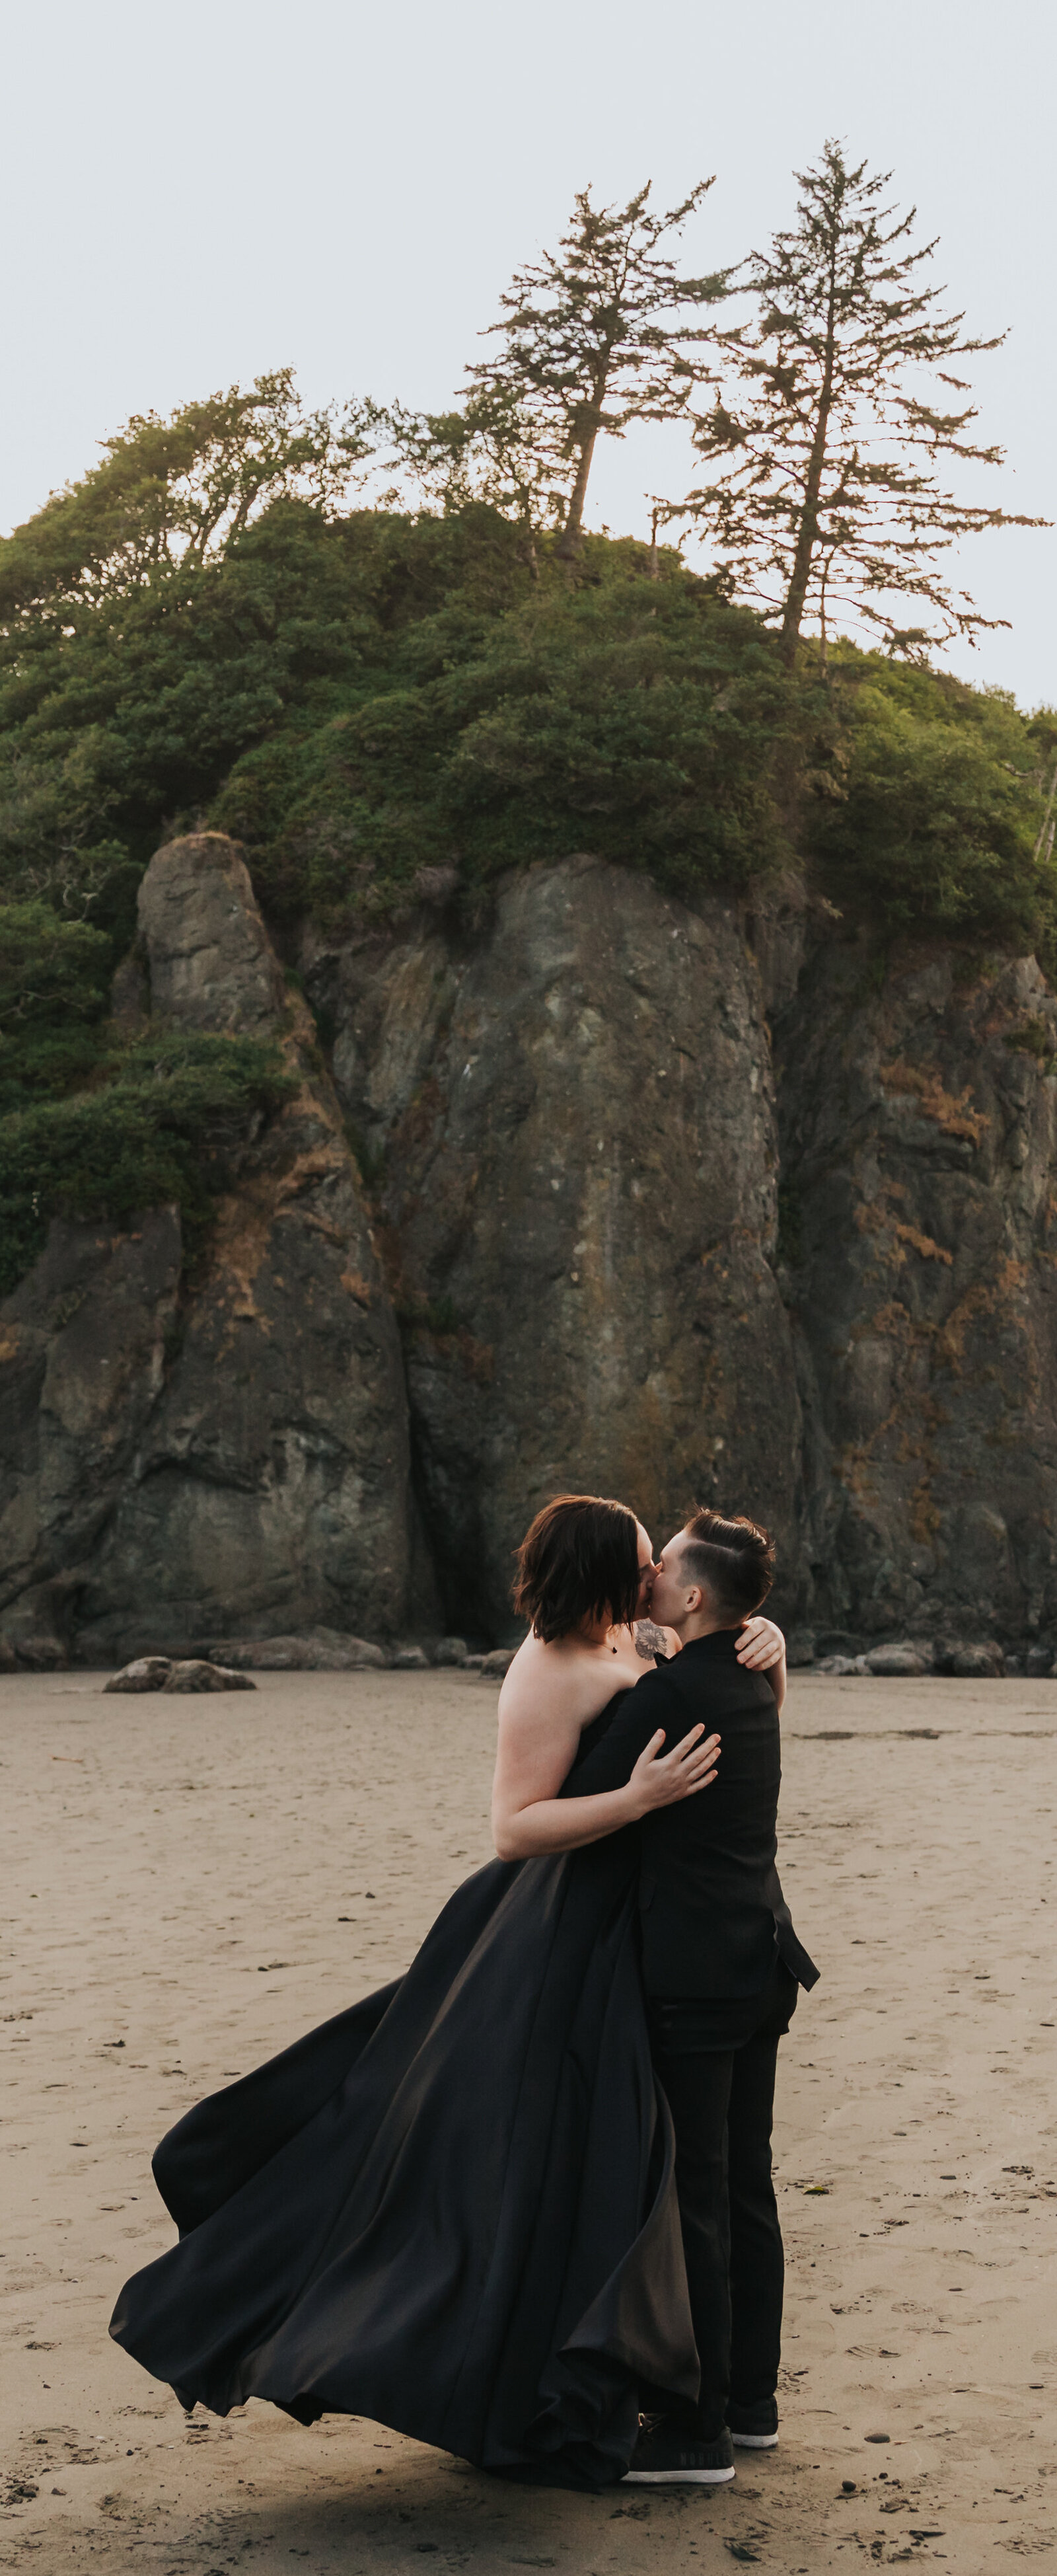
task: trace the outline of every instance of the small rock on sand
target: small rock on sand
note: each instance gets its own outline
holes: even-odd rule
[[[159,1691],[169,1694],[251,1689],[256,1686],[246,1674],[200,1659],[176,1661],[163,1657],[144,1657],[135,1660],[110,1677],[104,1685],[104,1692],[137,1694]]]
[[[248,1674],[215,1663],[202,1660],[175,1661],[161,1687],[165,1694],[192,1693],[254,1689],[256,1685]]]
[[[160,1690],[167,1680],[172,1668],[171,1659],[159,1656],[148,1656],[135,1659],[110,1677],[104,1685],[104,1690],[109,1693],[138,1693]]]

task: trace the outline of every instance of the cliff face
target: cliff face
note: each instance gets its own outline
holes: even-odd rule
[[[247,1029],[280,1039],[300,1086],[278,1116],[244,1141],[201,1268],[180,1286],[180,1224],[174,1210],[148,1214],[130,1229],[57,1224],[43,1259],[3,1310],[0,1335],[6,1396],[0,1541],[7,1599],[3,1625],[14,1641],[74,1638],[79,1653],[104,1656],[154,1647],[179,1651],[224,1629],[258,1634],[313,1620],[350,1629],[393,1629],[413,1615],[422,1555],[410,1493],[407,1415],[397,1329],[331,1085],[305,1054],[315,1035],[303,1006],[285,1006],[282,982],[241,858],[220,836],[203,835],[162,848],[140,888],[140,922],[157,1016],[207,1030]]]
[[[817,948],[774,1022],[783,1181],[783,1286],[793,1318],[805,1430],[805,1525],[816,1615],[868,1634],[895,1628],[1021,1635],[1057,1623],[1057,1550],[1054,1531],[1057,1455],[1057,1007],[1034,960],[1013,961],[959,985],[950,955],[876,983],[864,947],[830,940]]]
[[[769,1052],[756,975],[733,911],[717,901],[693,913],[627,872],[585,860],[509,878],[479,940],[448,942],[438,933],[338,950],[309,947],[307,985],[334,1034],[334,1078],[375,1178],[375,1208],[404,1325],[409,1399],[426,1519],[453,1620],[508,1628],[512,1551],[538,1504],[562,1487],[630,1496],[657,1540],[691,1503],[736,1490],[777,1524],[787,1569],[796,1566],[799,1418],[789,1326],[776,1285],[777,1151]]]
[[[1057,1629],[1053,1483],[1057,1452],[1057,1007],[1033,962],[1011,962],[961,985],[947,956],[880,980],[868,945],[801,911],[748,924],[720,899],[684,907],[639,877],[586,858],[509,877],[479,932],[456,932],[434,913],[384,936],[304,941],[303,978],[333,1062],[330,1083],[303,1003],[286,990],[237,851],[206,834],[160,850],[142,885],[140,918],[154,1015],[200,1028],[276,1035],[300,1081],[287,1106],[242,1142],[204,1259],[182,1276],[178,1217],[163,1209],[125,1230],[55,1223],[45,1256],[1,1313],[3,1625],[16,1642],[101,1656],[323,1624],[373,1634],[453,1624],[481,1637],[509,1635],[511,1552],[539,1501],[564,1486],[626,1495],[660,1542],[695,1498],[766,1516],[780,1537],[780,1614],[868,1638],[909,1633],[1018,1636]]]

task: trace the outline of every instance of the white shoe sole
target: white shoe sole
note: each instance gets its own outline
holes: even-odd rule
[[[627,2471],[621,2483],[667,2484],[671,2483],[713,2485],[729,2482],[734,2479],[736,2469],[732,2466],[711,2470],[695,2470],[673,2469],[665,2471]]]
[[[735,2447],[758,2449],[777,2447],[779,2439],[777,2432],[766,2435],[755,2435],[733,2432],[731,2437]]]

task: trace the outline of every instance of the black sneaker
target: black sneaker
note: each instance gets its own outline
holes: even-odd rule
[[[778,2442],[778,2417],[776,2400],[771,2398],[743,2408],[732,2402],[728,2408],[728,2426],[735,2446],[757,2449],[776,2447]]]
[[[641,2430],[624,2482],[718,2485],[733,2480],[735,2473],[731,2433],[725,2428],[715,2441],[704,2442],[680,2431],[670,2420],[662,2420],[657,2426]]]

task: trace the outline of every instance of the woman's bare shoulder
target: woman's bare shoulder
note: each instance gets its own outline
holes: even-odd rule
[[[567,1720],[576,1703],[579,1657],[554,1646],[549,1646],[530,1634],[518,1649],[504,1679],[499,1698],[500,1721],[515,1724],[530,1716],[537,1724],[552,1715]]]
[[[532,1637],[524,1641],[507,1673],[499,1698],[500,1731],[515,1731],[528,1724],[540,1732],[577,1733],[605,1707],[615,1691],[628,1686],[631,1676],[621,1671],[608,1655],[579,1650],[576,1646],[550,1645]]]

